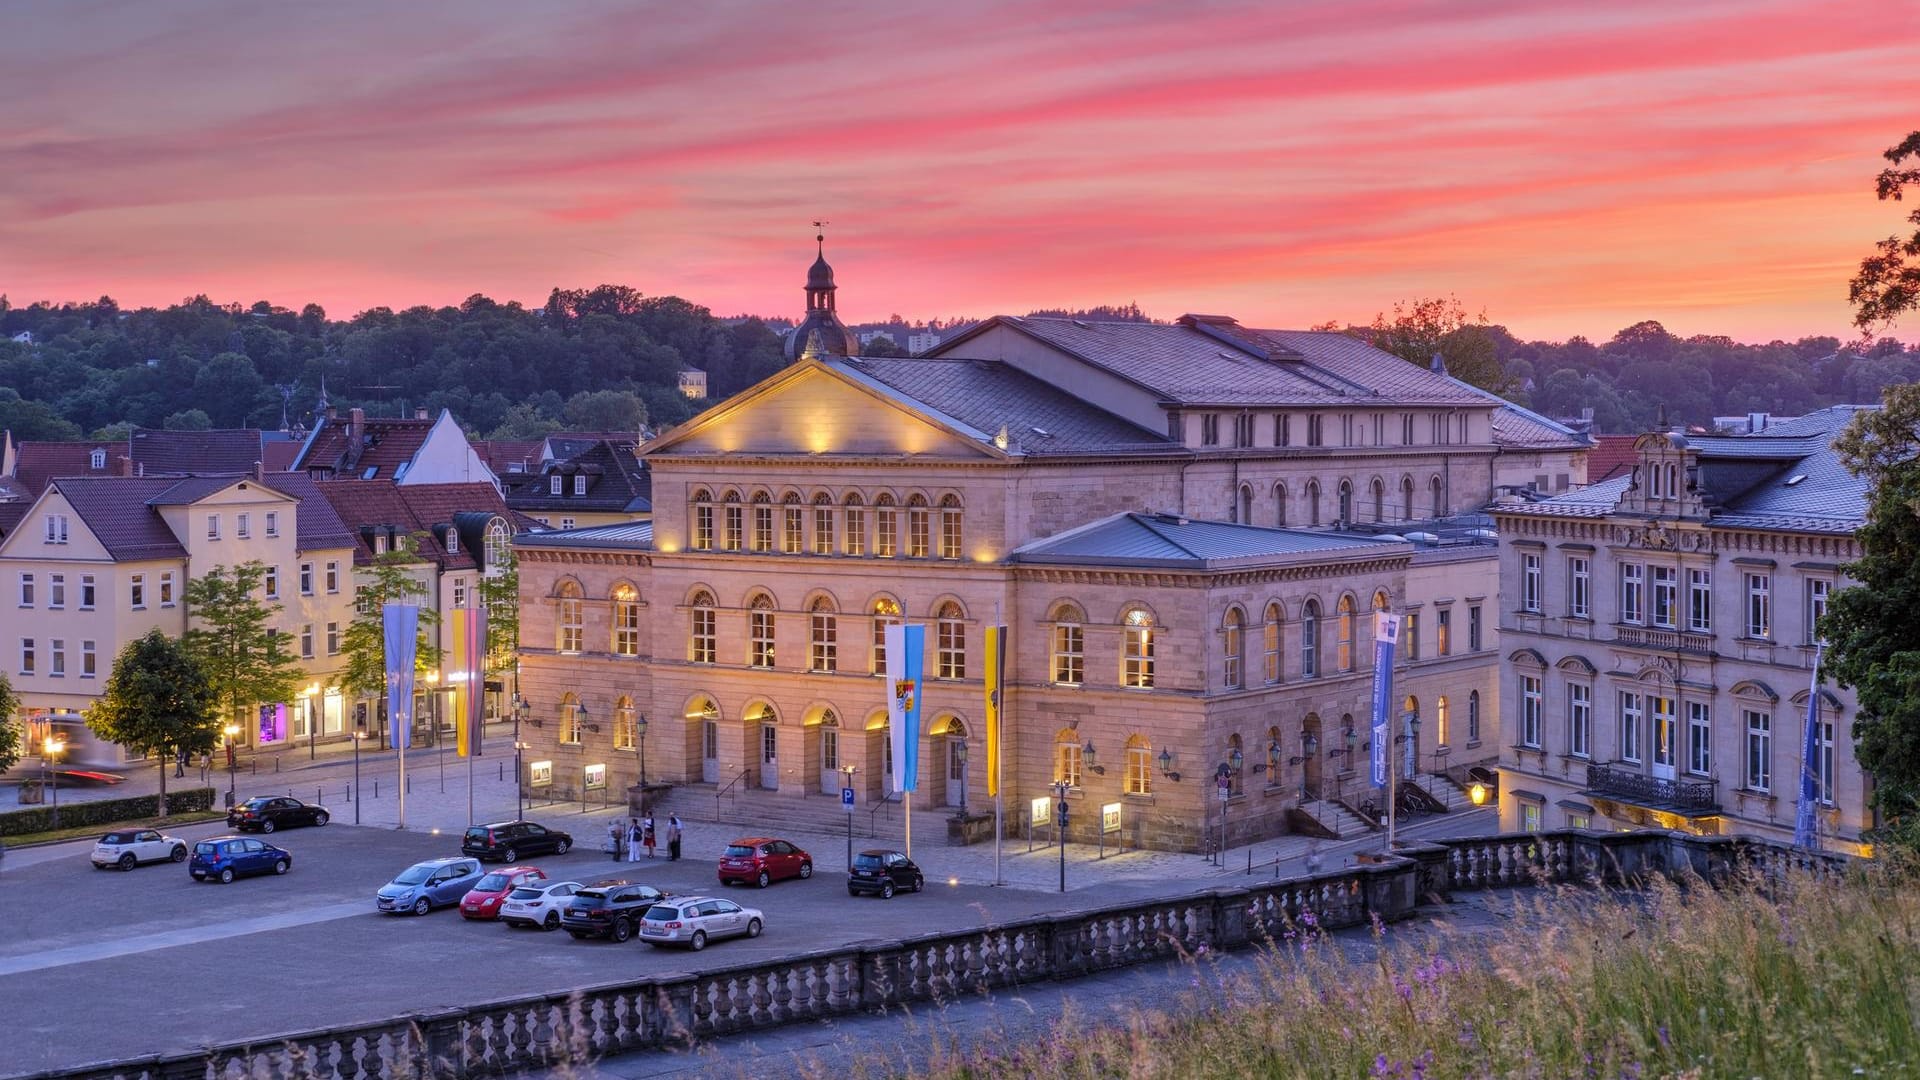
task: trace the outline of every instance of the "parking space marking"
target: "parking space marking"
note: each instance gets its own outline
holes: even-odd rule
[[[346,918],[374,912],[367,900],[355,900],[255,917],[186,928],[148,935],[132,941],[106,941],[49,950],[18,957],[0,959],[0,976],[89,962],[227,939],[239,936]]]

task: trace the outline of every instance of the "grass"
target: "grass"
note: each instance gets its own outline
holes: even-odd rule
[[[1353,963],[1350,946],[1309,926],[1295,927],[1266,950],[1251,976],[1232,975],[1159,1008],[1137,1008],[1125,1023],[1092,1026],[1070,1017],[1055,1021],[1049,1037],[1007,1040],[948,1040],[927,1066],[901,1073],[898,1056],[867,1058],[849,1072],[858,1077],[911,1075],[940,1080],[1107,1078],[1389,1077],[1411,1080],[1451,1078],[1878,1077],[1920,1075],[1920,891],[1911,875],[1877,866],[1844,882],[1792,881],[1770,892],[1749,881],[1718,890],[1657,880],[1644,892],[1615,896],[1581,888],[1539,889],[1514,900],[1506,932],[1427,936],[1417,947],[1377,929],[1373,961]]]
[[[222,809],[183,812],[171,816],[129,820],[106,824],[98,823],[87,825],[5,837],[4,842],[10,847],[25,847],[31,845],[98,836],[107,832],[130,829],[147,828],[165,829],[212,820],[224,820],[226,812]]]

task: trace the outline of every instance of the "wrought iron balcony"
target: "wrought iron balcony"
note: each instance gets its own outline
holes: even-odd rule
[[[1707,654],[1714,653],[1713,637],[1708,634],[1669,629],[1652,628],[1625,624],[1614,624],[1615,642],[1621,645]]]
[[[1717,780],[1659,778],[1606,765],[1594,764],[1587,767],[1587,792],[1594,796],[1615,798],[1636,805],[1686,814],[1715,813],[1719,811],[1716,795]]]

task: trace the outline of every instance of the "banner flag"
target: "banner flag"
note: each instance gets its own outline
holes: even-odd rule
[[[411,747],[411,736],[419,609],[415,605],[388,604],[383,607],[383,628],[390,741],[396,748]]]
[[[486,610],[482,608],[457,608],[451,610],[450,645],[447,668],[454,693],[453,716],[456,728],[456,748],[458,756],[480,756],[485,697],[484,684],[484,665],[486,642]]]
[[[1385,788],[1389,785],[1390,751],[1393,745],[1389,720],[1392,710],[1392,667],[1402,616],[1382,611],[1375,614],[1376,625],[1371,728],[1370,782],[1374,788]]]
[[[985,644],[985,708],[986,728],[985,739],[987,763],[987,795],[995,798],[999,793],[1002,747],[1002,714],[1004,690],[1004,669],[1007,634],[1006,626],[991,626],[986,629]]]
[[[1796,812],[1794,846],[1815,850],[1818,846],[1817,809],[1821,793],[1819,719],[1819,667],[1825,642],[1818,642],[1816,648],[1808,704],[1804,724],[1799,799]]]
[[[889,676],[887,702],[889,738],[893,753],[893,790],[897,792],[913,792],[917,787],[920,704],[920,693],[924,660],[924,625],[893,624],[886,627],[884,641]]]

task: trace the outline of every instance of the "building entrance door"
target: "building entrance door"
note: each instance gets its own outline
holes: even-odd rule
[[[761,739],[760,782],[762,788],[768,790],[777,790],[779,786],[778,760],[779,752],[779,729],[770,718],[764,718],[759,725]]]
[[[704,782],[718,784],[720,776],[718,721],[706,718],[701,724],[702,754],[702,778]]]
[[[819,725],[819,782],[821,794],[837,795],[845,779],[840,772],[840,760],[839,729],[836,716],[830,710],[823,715]]]
[[[1676,718],[1673,698],[1654,697],[1649,699],[1652,713],[1653,735],[1652,775],[1660,779],[1672,780],[1676,778],[1677,742]]]

